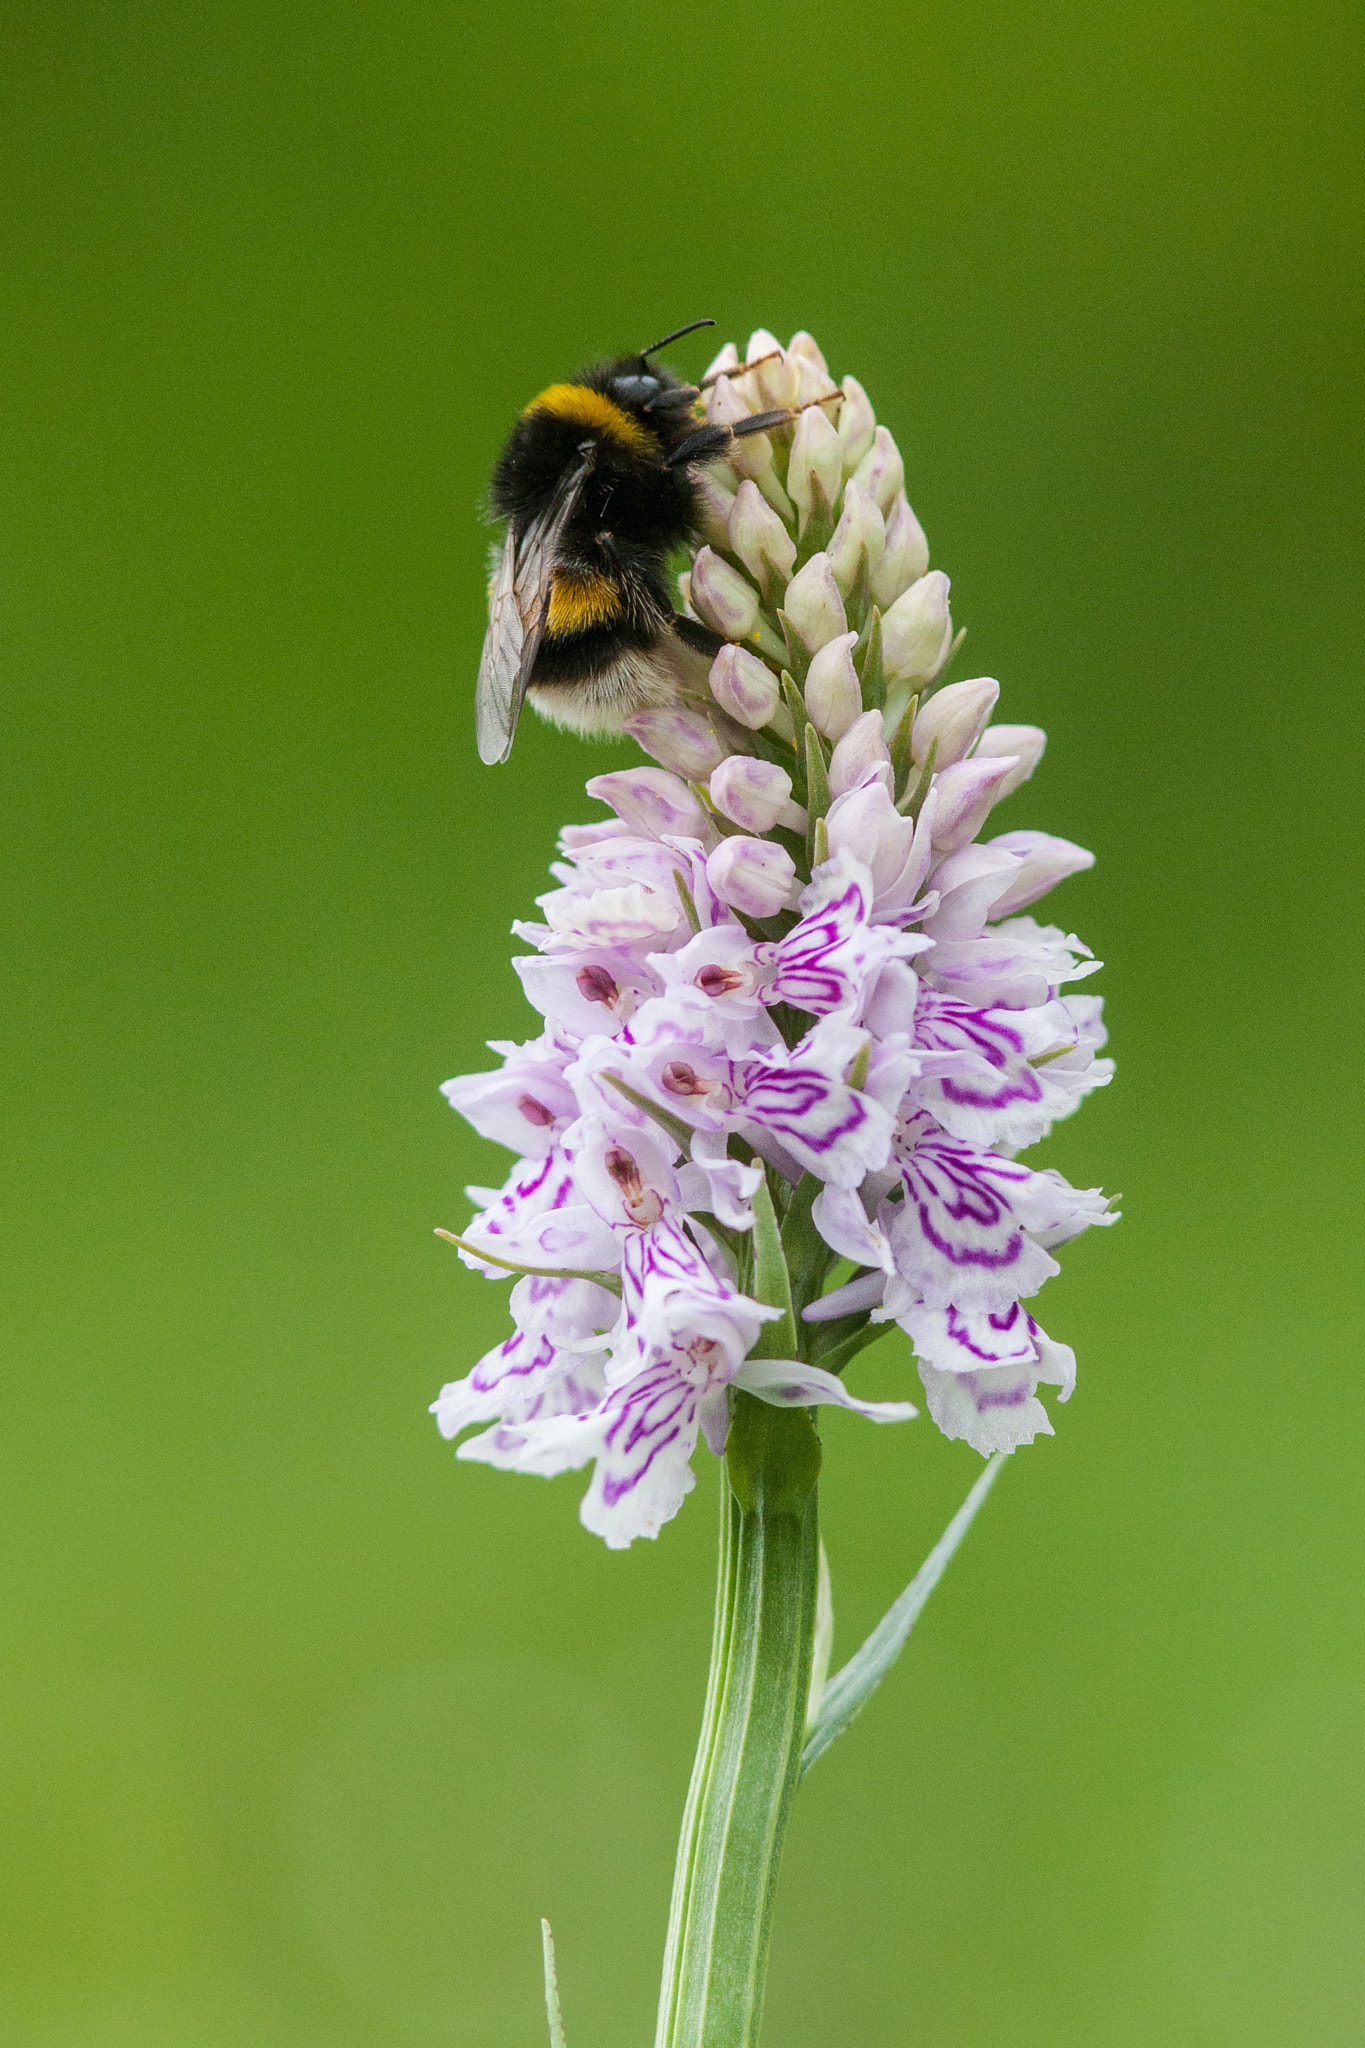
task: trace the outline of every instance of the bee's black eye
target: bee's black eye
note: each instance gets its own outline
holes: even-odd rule
[[[653,376],[645,374],[619,376],[612,380],[612,389],[615,395],[628,404],[644,405],[661,390],[660,380]]]

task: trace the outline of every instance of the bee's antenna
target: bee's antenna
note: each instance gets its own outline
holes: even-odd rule
[[[667,335],[639,352],[642,361],[677,340],[700,328],[712,327],[716,324],[714,320],[704,318],[692,322]]]

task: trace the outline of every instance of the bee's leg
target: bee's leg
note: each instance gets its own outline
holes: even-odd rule
[[[788,425],[810,406],[842,401],[844,393],[837,390],[799,406],[775,409],[726,424],[717,423],[701,428],[689,437],[665,459],[665,467],[681,466],[722,453],[737,439]]]

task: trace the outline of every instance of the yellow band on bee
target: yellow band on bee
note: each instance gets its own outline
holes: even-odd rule
[[[623,408],[604,395],[586,386],[564,383],[550,386],[535,398],[526,409],[527,414],[544,413],[581,427],[594,429],[636,454],[647,455],[659,453],[657,440]]]
[[[552,635],[566,635],[584,631],[609,623],[619,615],[621,608],[617,591],[609,579],[594,571],[561,571],[554,574],[545,629]]]

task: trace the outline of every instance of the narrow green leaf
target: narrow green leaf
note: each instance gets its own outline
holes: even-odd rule
[[[908,785],[896,808],[904,815],[917,822],[932,780],[938,745],[938,740],[936,735],[931,742],[926,758],[917,775]]]
[[[796,1335],[790,1281],[776,1210],[766,1174],[753,1198],[754,1224],[752,1239],[754,1260],[753,1295],[760,1303],[781,1308],[782,1315],[764,1324],[753,1352],[754,1357],[791,1359],[796,1356]]]
[[[819,866],[829,859],[829,847],[827,819],[823,817],[816,820],[812,866]]]
[[[874,605],[871,613],[867,641],[859,673],[864,711],[883,708],[886,701],[886,681],[882,653],[881,613]]]
[[[786,614],[779,609],[777,615],[785,639],[787,654],[787,666],[798,687],[803,688],[810,665],[811,657],[794,625]]]
[[[801,1312],[819,1293],[834,1256],[813,1224],[812,1206],[824,1183],[807,1171],[792,1193],[782,1228],[783,1248],[790,1278],[794,1316],[799,1337],[803,1342],[812,1326],[801,1324]]]
[[[459,1248],[470,1252],[481,1261],[507,1271],[541,1277],[568,1278],[581,1278],[592,1281],[619,1295],[623,1292],[618,1274],[584,1269],[554,1269],[531,1266],[502,1258],[452,1232],[437,1227],[434,1234]]]
[[[817,827],[823,820],[830,807],[831,800],[825,756],[819,736],[813,725],[808,722],[805,729],[807,836],[807,858],[815,863]]]
[[[808,715],[802,694],[791,672],[784,668],[780,679],[787,708],[794,721],[794,728],[797,738],[794,744],[802,774],[804,770],[803,750],[804,742],[803,737]]]
[[[894,1332],[897,1326],[891,1322],[874,1323],[869,1320],[829,1345],[827,1349],[814,1348],[812,1362],[839,1376],[854,1357],[880,1339]],[[838,1324],[813,1326],[822,1329],[838,1328]]]
[[[694,934],[698,934],[701,928],[692,893],[680,870],[674,869],[675,888],[688,923]]]
[[[553,1934],[548,1920],[542,1917],[541,1924],[546,2008],[549,2028],[550,2048],[566,2048],[566,2039],[559,1994]]]
[[[913,725],[919,701],[917,696],[912,696],[891,740],[890,749],[893,778],[893,797],[898,800],[907,791],[914,769],[911,749]]]
[[[925,1563],[851,1660],[826,1685],[814,1724],[802,1754],[803,1775],[857,1715],[895,1662],[917,1619],[998,1476],[1009,1453],[999,1452],[991,1458]]]
[[[826,1685],[833,1641],[834,1622],[831,1582],[825,1544],[819,1541],[815,1628],[812,1651],[811,1671],[803,1738],[807,1740],[815,1724]]]

